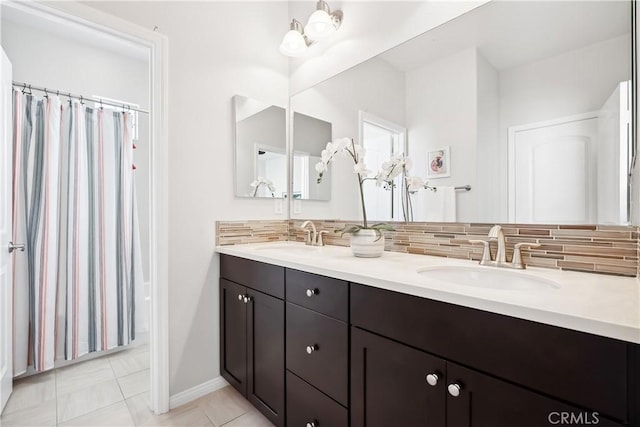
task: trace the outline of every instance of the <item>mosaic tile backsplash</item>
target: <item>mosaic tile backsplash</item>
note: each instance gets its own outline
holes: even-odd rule
[[[577,225],[551,225],[503,224],[507,245],[507,259],[511,259],[514,244],[520,242],[540,243],[541,247],[523,251],[524,262],[531,266],[588,272],[633,276],[638,275],[638,227],[631,226]],[[467,243],[471,239],[485,239],[493,224],[473,223],[390,223],[396,230],[392,232],[385,232],[385,250],[473,260],[480,260],[483,247]],[[275,220],[271,221],[231,221],[217,222],[216,244],[223,245],[277,241],[304,241],[305,234],[299,227],[305,220]],[[323,238],[327,245],[349,246],[349,236],[332,232],[351,222],[334,220],[314,220],[317,229],[331,231]]]

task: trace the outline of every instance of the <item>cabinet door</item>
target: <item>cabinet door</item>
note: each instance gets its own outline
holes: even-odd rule
[[[285,376],[285,312],[284,301],[253,290],[247,289],[251,300],[247,306],[247,378],[248,382],[247,399],[269,419],[275,426],[284,426]]]
[[[247,369],[246,360],[247,351],[246,328],[246,305],[241,298],[246,295],[246,288],[224,279],[220,279],[220,323],[221,345],[220,370],[223,377],[243,395],[247,395],[246,373]]]
[[[443,427],[445,423],[445,383],[446,365],[443,360],[401,344],[352,327],[351,344],[351,427],[387,427],[392,426],[415,427]],[[425,380],[428,374],[434,374],[439,377],[433,386]]]
[[[611,426],[623,427],[621,425],[604,418],[596,412],[583,410],[486,375],[470,369],[448,362],[447,367],[447,382],[448,390],[446,396],[447,427],[536,427],[561,424]],[[453,384],[459,386],[458,390],[449,390]]]

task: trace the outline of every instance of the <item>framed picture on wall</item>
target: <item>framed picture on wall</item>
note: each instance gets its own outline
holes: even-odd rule
[[[427,154],[427,166],[428,171],[427,176],[430,179],[450,177],[450,149],[448,146],[437,150],[429,151]]]

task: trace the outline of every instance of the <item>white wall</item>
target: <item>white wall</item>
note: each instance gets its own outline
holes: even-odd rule
[[[406,73],[406,126],[408,130],[408,138],[409,154],[415,164],[410,174],[427,177],[427,152],[450,146],[451,166],[451,177],[429,180],[431,186],[450,186],[475,185],[476,174],[477,102],[477,82],[476,49],[465,50],[428,65]],[[475,192],[458,192],[456,193],[457,211],[457,221],[474,221],[475,201]],[[414,198],[414,219],[419,222],[425,218],[425,191],[421,190]]]
[[[291,59],[290,78],[290,93],[295,94],[356,65],[405,41],[423,33],[487,2],[484,0],[472,1],[421,0],[419,1],[328,1],[332,10],[342,10],[345,15],[340,29],[329,40],[311,45],[305,58]],[[294,17],[305,24],[309,16],[315,9],[315,1],[294,1],[289,3],[289,22]]]
[[[404,125],[405,108],[404,93],[404,73],[397,70],[381,59],[376,58],[344,72],[335,77],[292,97],[291,102],[292,110],[333,123],[333,138],[348,137],[358,140],[359,126],[359,113],[360,109],[400,125]],[[359,203],[359,193],[357,180],[353,172],[353,161],[349,158],[339,158],[330,165],[332,176],[331,201],[301,201],[301,213],[292,213],[293,218],[314,218],[353,220],[360,219],[362,215]],[[381,165],[367,164],[368,168],[375,172]]]
[[[614,90],[618,83],[628,79],[631,74],[629,37],[619,37],[613,39],[532,63],[504,70],[499,73],[500,87],[500,163],[507,166],[507,131],[508,127],[599,110]],[[506,201],[507,181],[507,168],[502,166],[500,179],[502,200]],[[502,202],[501,222],[507,220],[506,203]]]
[[[239,199],[234,197],[233,183],[233,130],[232,95],[240,94],[276,105],[285,105],[288,101],[288,60],[278,52],[279,43],[288,25],[288,7],[286,2],[87,2],[89,6],[97,8],[150,29],[155,27],[169,38],[169,227],[170,391],[172,395],[202,383],[219,375],[218,290],[219,267],[218,256],[215,252],[215,220],[286,218],[286,214],[274,215],[274,200]]]
[[[119,52],[98,47],[89,40],[68,38],[58,33],[53,33],[38,25],[20,23],[9,20],[10,13],[5,13],[1,24],[2,46],[13,64],[13,80],[87,96],[96,95],[131,102],[139,105],[143,109],[149,109],[149,70],[148,61],[129,52]],[[144,279],[148,281],[149,273],[149,133],[148,116],[139,113],[139,140],[135,141],[136,187],[139,214],[140,234]],[[140,309],[136,311],[136,327],[138,331],[145,331],[148,326],[148,309],[145,297],[144,283],[140,283],[140,287],[136,291],[136,303]],[[39,92],[33,92],[37,96],[44,95]],[[80,72],[70,72],[70,70],[80,70]]]

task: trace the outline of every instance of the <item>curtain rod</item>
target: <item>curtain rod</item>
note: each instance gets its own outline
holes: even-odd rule
[[[83,101],[89,101],[94,102],[97,104],[113,106],[122,108],[123,110],[141,112],[139,113],[149,114],[149,111],[133,108],[129,104],[123,103],[115,103],[104,100],[97,100],[90,97],[85,97],[81,95],[77,95],[66,92],[35,86],[22,82],[13,81],[12,83],[14,87],[22,88],[23,91],[30,91],[34,90],[48,94],[54,94],[58,96],[62,95],[63,96],[76,99]]]

